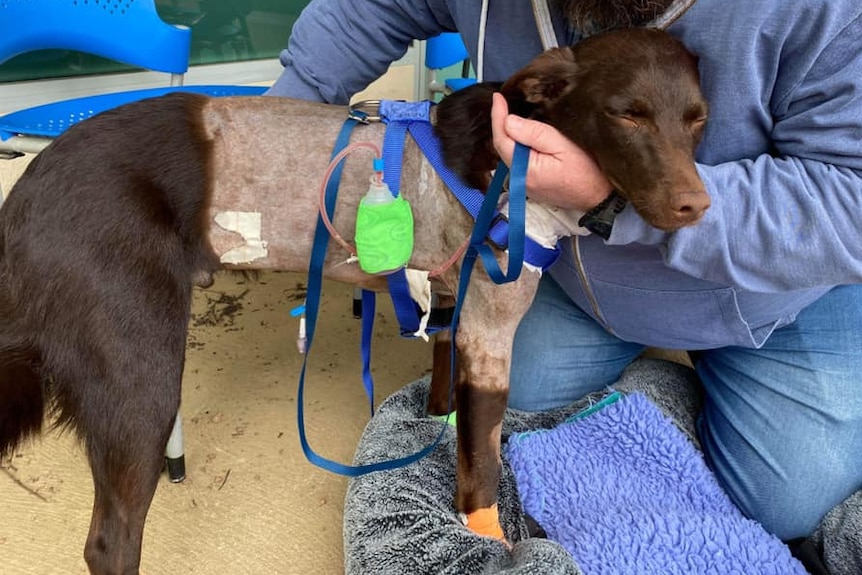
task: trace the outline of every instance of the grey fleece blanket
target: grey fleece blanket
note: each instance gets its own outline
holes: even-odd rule
[[[560,545],[546,539],[530,538],[512,471],[505,459],[498,504],[503,527],[512,549],[494,540],[473,535],[462,526],[451,501],[455,486],[455,432],[451,428],[433,454],[416,464],[388,472],[376,473],[351,480],[346,497],[344,519],[345,572],[350,575],[479,574],[558,575],[584,573]],[[427,377],[406,386],[383,403],[367,427],[357,449],[355,464],[363,464],[408,455],[429,444],[439,433],[441,423],[424,416],[429,382]],[[697,379],[690,368],[662,360],[642,359],[633,364],[614,387],[623,393],[642,392],[679,426],[697,447],[694,424],[700,401]],[[804,546],[801,553],[825,558],[824,572],[833,575],[862,574],[862,492],[858,492],[832,511]],[[504,441],[513,433],[555,427],[596,399],[590,398],[554,412],[536,414],[508,411],[504,423]]]

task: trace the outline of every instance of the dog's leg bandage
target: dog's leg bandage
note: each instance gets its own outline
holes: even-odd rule
[[[505,537],[499,521],[499,517],[497,503],[490,507],[478,509],[466,515],[466,520],[465,524],[470,530],[479,535],[491,537],[505,542]]]

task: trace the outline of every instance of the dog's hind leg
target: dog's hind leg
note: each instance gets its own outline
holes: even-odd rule
[[[111,417],[81,415],[77,426],[85,432],[83,437],[94,481],[94,507],[84,555],[91,572],[95,575],[138,574],[144,524],[164,463],[164,451],[180,402],[181,373],[183,361],[182,350],[161,348],[141,349],[137,360],[124,362],[125,373],[114,373],[104,387],[122,386],[122,396],[99,389],[90,391],[103,396],[103,400],[87,406],[87,410],[106,409]]]
[[[131,293],[120,306],[130,305],[113,320],[102,324],[100,332],[91,341],[87,364],[99,366],[79,373],[99,377],[99,383],[82,383],[78,385],[88,396],[75,407],[74,424],[82,438],[94,480],[94,504],[90,528],[84,551],[86,561],[93,575],[133,575],[138,574],[145,521],[164,463],[164,452],[180,403],[181,387],[188,319],[189,287],[176,287],[155,290],[145,298]]]
[[[4,274],[0,270],[0,461],[11,454],[19,444],[29,436],[37,435],[42,429],[46,400],[40,369],[39,355],[30,339],[23,336],[17,307],[9,297],[9,288]],[[4,248],[0,240],[0,254]]]
[[[451,410],[457,410],[456,398],[453,394],[450,407],[450,388],[452,368],[451,331],[445,330],[434,335],[433,349],[432,372],[428,404],[428,414],[433,415],[446,415]],[[456,374],[461,375],[456,364]]]
[[[501,470],[501,433],[508,395],[509,373],[514,335],[520,320],[532,302],[538,285],[538,274],[524,272],[518,281],[500,286],[495,285],[479,271],[470,286],[461,316],[460,327],[456,335],[456,343],[464,375],[456,390],[458,409],[457,425],[458,449],[456,508],[467,517],[467,527],[478,534],[503,539],[504,535],[497,512],[497,493]]]

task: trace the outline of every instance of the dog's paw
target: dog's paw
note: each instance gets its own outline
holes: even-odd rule
[[[499,521],[499,516],[497,504],[495,504],[490,507],[478,509],[468,514],[461,514],[462,521],[469,530],[478,535],[493,538],[505,543],[506,541],[502,527]]]

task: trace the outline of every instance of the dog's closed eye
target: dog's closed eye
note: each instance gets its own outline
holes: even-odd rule
[[[690,126],[694,129],[701,129],[706,124],[708,117],[708,111],[705,104],[700,102],[693,105],[686,110],[683,117],[684,123]]]
[[[634,129],[640,128],[643,125],[651,120],[653,115],[649,106],[644,102],[635,101],[622,108],[617,108],[609,107],[604,110],[605,115],[615,122],[623,127]]]

